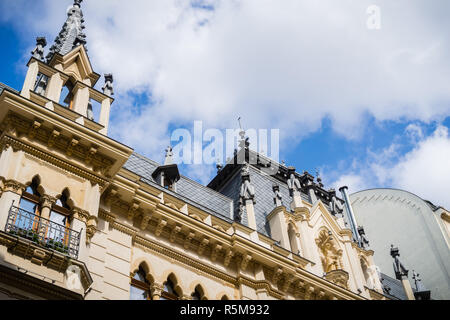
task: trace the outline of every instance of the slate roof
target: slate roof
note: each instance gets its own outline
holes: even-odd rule
[[[2,94],[3,90],[6,89],[13,91],[13,92],[18,93],[18,91],[2,83],[0,83],[0,94]]]
[[[386,296],[391,299],[398,300],[408,300],[402,285],[401,281],[400,281],[380,272],[380,279],[382,284],[384,288],[383,289],[385,296]],[[414,289],[413,287],[413,291],[417,291]]]
[[[188,203],[201,207],[210,213],[231,223],[233,200],[182,175],[177,183],[177,192],[172,192],[169,190],[165,189],[154,181],[152,174],[160,164],[143,156],[136,153],[133,153],[125,165],[124,168],[140,176],[145,183],[155,186],[168,192]]]

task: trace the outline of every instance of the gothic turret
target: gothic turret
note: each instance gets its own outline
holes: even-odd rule
[[[62,55],[65,55],[71,51],[76,47],[83,44],[87,52],[86,43],[86,36],[84,32],[85,27],[84,22],[83,14],[81,8],[81,2],[84,0],[74,0],[73,6],[68,9],[67,14],[67,19],[62,28],[50,50],[49,54],[47,56],[47,61],[50,61],[53,57],[56,52]]]

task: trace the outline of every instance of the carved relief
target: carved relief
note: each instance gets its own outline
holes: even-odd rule
[[[319,249],[320,253],[321,260],[323,267],[325,273],[329,273],[329,272],[342,269],[342,250],[338,248],[329,231],[323,230],[319,233],[319,237],[316,239],[316,243]]]

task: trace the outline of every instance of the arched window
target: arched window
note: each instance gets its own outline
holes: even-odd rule
[[[194,292],[191,294],[192,300],[207,300],[207,297],[206,299],[204,291],[200,285],[197,285],[195,288]]]
[[[221,299],[222,300],[229,300],[229,298],[225,295],[223,295]]]
[[[134,275],[131,280],[130,293],[130,300],[151,300],[150,288],[150,284],[147,279],[146,274],[142,267],[139,267],[139,269]]]
[[[164,284],[164,289],[161,296],[161,300],[178,300],[180,296],[179,292],[177,292],[176,287],[176,280],[174,276],[170,275],[167,280]]]
[[[40,214],[40,208],[39,203],[41,195],[38,190],[40,184],[40,180],[38,176],[37,176],[32,179],[32,181],[27,187],[25,191],[23,192],[19,202],[19,207],[20,209],[17,215],[15,222],[15,226],[20,229],[27,230],[33,230],[37,228],[36,219]]]
[[[71,209],[68,203],[70,196],[68,189],[65,189],[61,195],[56,201],[55,204],[53,204],[50,216],[50,220],[55,223],[68,227],[69,217],[71,213],[70,211]]]

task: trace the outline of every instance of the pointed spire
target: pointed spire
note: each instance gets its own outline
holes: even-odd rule
[[[53,57],[55,53],[58,53],[64,55],[68,53],[78,46],[81,45],[85,46],[87,42],[86,41],[86,36],[83,30],[85,29],[84,22],[83,14],[81,8],[81,2],[84,0],[74,0],[74,4],[68,9],[67,14],[67,19],[62,28],[59,34],[56,38],[54,43],[50,49],[50,51],[46,58],[49,62]]]

